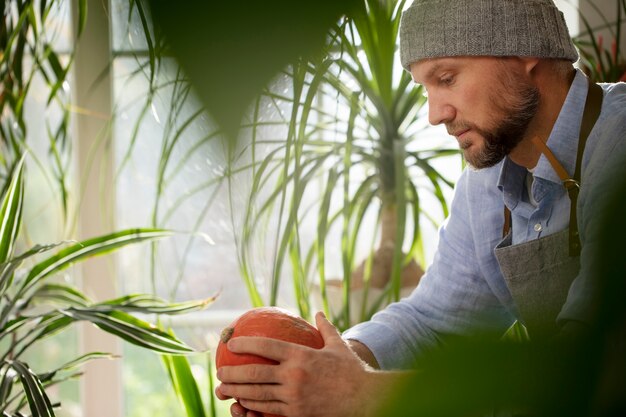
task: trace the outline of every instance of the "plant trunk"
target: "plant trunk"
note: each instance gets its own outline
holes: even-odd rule
[[[365,272],[369,262],[371,262],[371,271],[369,275],[369,286],[373,288],[385,288],[391,279],[394,252],[397,244],[397,207],[392,204],[388,204],[382,207],[381,222],[381,239],[378,247],[373,254],[373,259],[365,259],[356,269],[353,273],[351,283],[353,289],[363,287],[368,280]],[[414,259],[410,259],[412,260],[402,268],[401,277],[401,288],[416,287],[424,272]],[[407,256],[403,252],[403,257]]]

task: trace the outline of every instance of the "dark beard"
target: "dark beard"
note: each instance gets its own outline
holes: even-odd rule
[[[501,111],[506,115],[497,127],[491,132],[483,131],[479,130],[479,133],[483,136],[485,140],[483,149],[474,156],[466,156],[467,163],[477,169],[487,168],[497,164],[506,156],[520,143],[524,136],[531,120],[535,117],[539,103],[540,96],[537,88],[533,86],[518,86],[517,92],[512,92],[515,96],[520,97],[518,101],[508,108],[502,108]]]

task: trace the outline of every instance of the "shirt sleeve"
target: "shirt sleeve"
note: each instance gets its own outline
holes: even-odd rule
[[[491,188],[495,188],[493,180],[484,181],[484,175],[466,169],[457,183],[449,217],[439,231],[439,243],[433,262],[418,286],[410,296],[388,307],[374,315],[370,321],[355,326],[344,333],[343,338],[356,340],[364,344],[371,350],[382,369],[401,369],[411,365],[421,352],[442,342],[449,336],[480,332],[500,335],[512,321],[511,315],[494,293],[489,283],[485,280],[484,275],[499,272],[499,268],[492,265],[481,265],[482,260],[494,258],[492,251],[495,245],[493,240],[502,236],[476,236],[488,229],[491,235],[498,228],[501,235],[502,213],[502,197],[497,195],[498,190],[492,191],[493,195],[484,195],[481,183],[491,183]]]

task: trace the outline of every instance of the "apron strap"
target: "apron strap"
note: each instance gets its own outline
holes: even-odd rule
[[[601,109],[603,94],[602,88],[588,79],[589,88],[586,99],[583,116],[581,123],[574,176],[571,178],[567,172],[548,147],[539,137],[535,136],[531,140],[535,147],[541,151],[547,159],[561,180],[568,193],[570,200],[569,243],[569,250],[570,256],[577,256],[580,254],[581,246],[577,223],[576,208],[581,179],[582,161],[586,141],[599,116]],[[503,238],[510,232],[512,222],[510,210],[505,205],[504,213]]]

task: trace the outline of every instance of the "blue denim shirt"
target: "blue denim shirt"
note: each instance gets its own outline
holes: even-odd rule
[[[502,240],[503,202],[512,211],[513,243],[518,244],[566,229],[569,223],[570,201],[564,187],[546,158],[542,155],[534,171],[532,194],[538,205],[534,206],[529,201],[524,180],[528,169],[517,165],[507,158],[494,167],[481,170],[466,169],[457,182],[449,216],[439,230],[439,242],[434,259],[416,290],[408,297],[376,314],[371,321],[357,325],[343,334],[343,338],[357,340],[368,346],[383,369],[405,368],[424,348],[440,343],[445,335],[459,335],[467,332],[500,335],[516,320],[518,314],[494,254],[494,248]],[[604,99],[600,116],[587,141],[583,159],[582,186],[578,202],[578,221],[582,245],[580,273],[573,283],[558,320],[588,321],[591,313],[588,301],[593,268],[590,254],[594,249],[599,215],[594,215],[601,205],[597,200],[611,193],[604,175],[623,164],[626,153],[626,84],[602,84]],[[585,76],[578,71],[547,143],[551,150],[569,173],[574,172],[580,124],[588,88]]]

